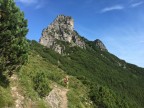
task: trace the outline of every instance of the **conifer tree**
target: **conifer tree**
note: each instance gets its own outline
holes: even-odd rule
[[[26,37],[27,31],[28,33],[27,24],[27,20],[24,19],[24,13],[19,10],[21,9],[18,8],[13,0],[0,0],[0,74],[4,73],[2,72],[8,72],[6,73],[10,75],[12,74],[14,70],[18,69],[21,65],[25,63],[27,60],[28,54],[27,56],[28,50],[28,45],[25,35]]]

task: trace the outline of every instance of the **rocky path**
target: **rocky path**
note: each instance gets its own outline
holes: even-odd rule
[[[46,103],[49,103],[47,104],[51,107],[49,108],[68,108],[68,102],[67,95],[68,89],[64,88],[65,87],[60,87],[56,85],[53,87],[53,89],[45,99],[44,99]],[[18,84],[18,79],[17,74],[16,76],[15,74],[11,76],[10,81],[11,82],[10,85],[11,89],[11,93],[15,103],[15,108],[24,108],[24,99],[25,99],[21,92],[21,91]]]
[[[11,76],[10,81],[11,79],[11,85],[10,83],[11,89],[11,93],[13,98],[15,102],[15,108],[23,108],[23,104],[24,98],[20,93],[19,89],[18,88],[18,79],[17,74],[16,76],[15,74]]]
[[[55,86],[53,89],[45,99],[46,102],[49,103],[50,107],[53,108],[67,108],[68,106],[67,107],[68,102],[67,99],[67,95],[68,89],[63,88]]]

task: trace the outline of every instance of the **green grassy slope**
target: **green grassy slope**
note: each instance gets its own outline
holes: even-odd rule
[[[56,65],[54,65],[50,62],[54,61],[52,62],[54,63],[56,59],[51,57],[51,55],[46,56],[53,61],[50,61],[44,57],[41,56],[37,51],[33,50],[32,49],[29,55],[29,60],[27,64],[21,68],[20,72],[18,74],[20,79],[21,85],[23,88],[23,89],[25,96],[31,99],[35,102],[37,106],[43,108],[43,107],[47,107],[43,100],[43,97],[47,95],[52,89],[53,84],[58,84],[56,85],[62,86],[66,88],[63,81],[64,78],[67,74]],[[91,108],[94,106],[91,104],[87,105],[86,103],[90,103],[90,100],[87,92],[89,91],[88,88],[83,85],[81,81],[80,81],[74,77],[70,76],[69,80],[70,80],[69,86],[68,90],[69,88],[68,94],[67,94],[69,102],[68,105],[71,108],[77,107],[84,108]],[[36,84],[36,88],[41,87],[39,86],[43,84],[42,88],[46,87],[44,85],[47,85],[49,89],[44,89],[43,92],[40,92],[36,89],[35,88],[35,84],[38,82],[32,79],[39,79],[39,77],[46,78],[46,80],[40,81],[39,81],[37,86]],[[45,94],[42,96],[41,98],[41,94]],[[51,52],[56,53],[54,52],[50,50]],[[41,100],[38,99],[42,98],[41,99]],[[38,46],[40,46],[39,44]],[[40,52],[40,49],[39,50]],[[46,93],[43,93],[44,92]]]
[[[66,46],[65,55],[61,55],[53,51],[52,50],[41,45],[35,41],[29,41],[30,45],[29,59],[27,64],[22,67],[19,72],[17,72],[19,79],[20,86],[22,90],[21,92],[25,97],[25,106],[29,106],[28,100],[31,99],[35,107],[40,108],[44,108],[49,106],[44,102],[43,97],[49,94],[49,92],[53,89],[52,84],[56,84],[59,86],[65,87],[63,80],[66,75],[69,75],[69,90],[67,95],[68,97],[68,107],[71,108],[144,108],[144,83],[143,85],[144,77],[144,69],[131,64],[129,64],[113,55],[107,52],[100,51],[94,44],[93,42],[86,41],[87,47],[86,49],[82,49],[78,47],[69,47],[69,44],[63,42],[60,43]],[[14,104],[10,93],[10,89],[9,85],[4,82],[9,82],[1,79],[0,83],[0,107],[9,106],[13,106]]]
[[[89,96],[94,103],[98,106],[109,107],[131,107],[136,108],[134,107],[143,108],[144,106],[144,84],[142,83],[144,80],[144,69],[131,64],[129,64],[113,55],[107,52],[100,51],[100,50],[96,48],[92,42],[87,42],[87,50],[82,49],[77,47],[72,47],[66,46],[66,55],[62,56],[49,49],[44,47],[33,41],[31,43],[31,47],[34,50],[47,61],[58,67],[68,74],[74,76],[78,79],[83,82],[84,85],[88,88],[90,88],[90,91]],[[101,93],[96,93],[97,90],[102,90],[103,94],[101,97]],[[106,93],[110,93],[110,95],[106,96]],[[113,101],[113,103],[110,103],[109,100]],[[106,97],[109,97],[109,98],[105,100]]]

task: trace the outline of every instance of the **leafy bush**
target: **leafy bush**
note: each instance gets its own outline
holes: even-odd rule
[[[14,105],[14,102],[10,93],[10,91],[7,87],[7,89],[0,86],[0,108],[11,107]]]
[[[47,75],[43,72],[38,72],[34,78],[33,77],[34,86],[34,90],[38,93],[40,97],[44,97],[44,96],[48,95],[48,94],[51,90],[49,86],[49,83],[47,82],[49,82],[47,78]]]
[[[91,89],[90,93],[90,97],[93,102],[95,105],[96,106],[98,106],[98,108],[130,108],[130,104],[129,106],[125,99],[121,100],[122,99],[118,99],[120,98],[114,94],[111,90],[106,87],[100,86],[95,86]]]

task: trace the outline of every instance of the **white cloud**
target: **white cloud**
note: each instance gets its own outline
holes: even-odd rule
[[[16,0],[14,1],[19,2],[27,5],[34,4],[38,3],[38,0]]]
[[[120,10],[124,9],[124,7],[120,5],[114,5],[116,6],[108,7],[107,7],[101,10],[102,13],[115,10]]]
[[[37,4],[39,5],[36,5],[35,9],[39,9],[43,7],[43,5],[41,4]]]
[[[136,0],[130,0],[129,3],[131,3],[135,1]]]
[[[141,41],[138,43],[143,44],[144,42],[144,41]]]
[[[84,4],[90,4],[95,0],[88,0],[84,2],[86,3]]]
[[[20,3],[26,6],[31,6],[32,4],[33,8],[38,9],[45,7],[44,6],[47,2],[44,0],[15,0],[15,2]]]
[[[139,2],[131,4],[131,7],[136,7],[143,4],[144,2],[140,1],[142,2]]]

